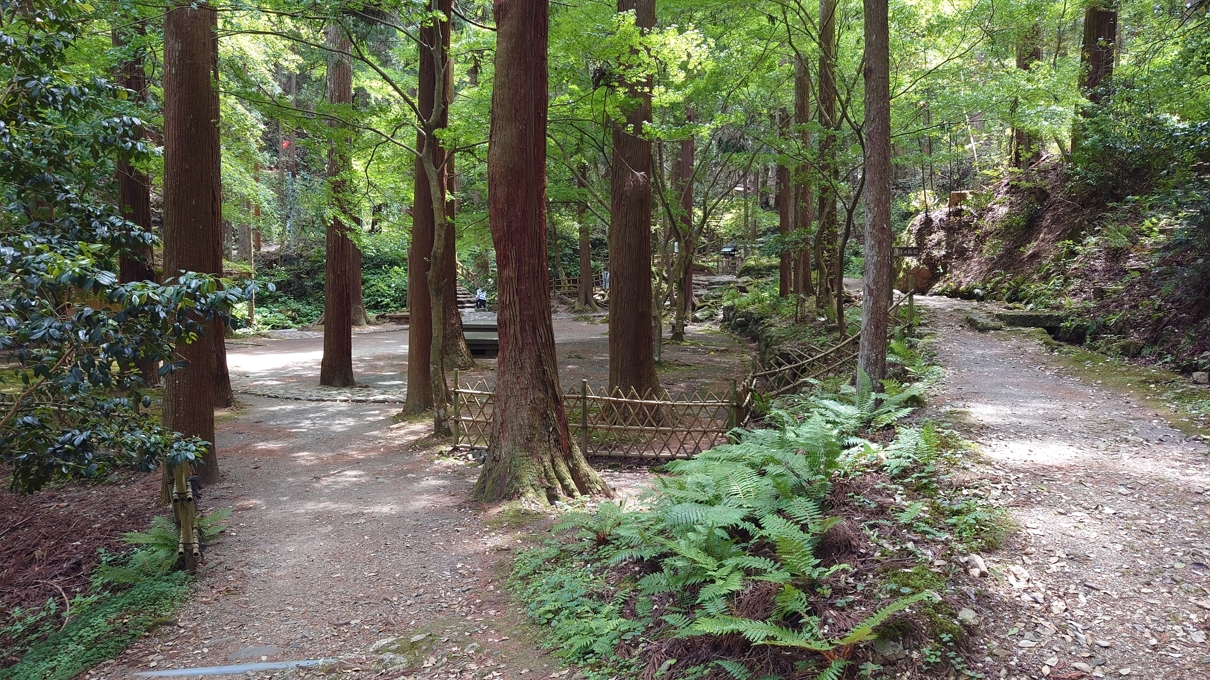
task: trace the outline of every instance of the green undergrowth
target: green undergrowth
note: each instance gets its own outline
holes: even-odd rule
[[[668,465],[636,506],[604,502],[593,512],[568,512],[544,545],[520,554],[509,583],[533,622],[547,630],[546,643],[567,662],[581,666],[590,678],[629,677],[749,679],[779,677],[838,679],[844,677],[892,678],[912,667],[921,672],[983,677],[968,651],[972,630],[956,616],[968,598],[962,585],[968,577],[955,563],[957,556],[998,545],[1009,528],[1004,512],[961,482],[971,449],[954,433],[928,421],[910,422],[924,395],[924,384],[888,382],[877,395],[863,378],[857,386],[781,400],[771,405],[764,429],[733,432],[735,442]],[[892,642],[903,654],[889,656],[874,650],[876,640]],[[922,371],[920,356],[907,362]]]
[[[90,591],[72,599],[69,606],[60,611],[60,600],[52,599],[37,610],[10,612],[7,623],[0,631],[8,655],[21,659],[13,665],[0,670],[0,680],[70,680],[102,662],[116,657],[145,634],[159,626],[175,624],[174,614],[187,599],[191,576],[176,569],[178,533],[171,519],[157,516],[148,532],[130,532],[123,541],[138,548],[120,556],[102,555],[102,563],[93,571]],[[222,523],[230,513],[224,509],[199,518],[204,541],[212,541],[222,530]]]

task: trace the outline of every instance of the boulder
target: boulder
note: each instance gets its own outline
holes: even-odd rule
[[[966,316],[964,320],[968,326],[977,331],[984,332],[1003,329],[1005,327],[1003,323],[982,314],[973,313]]]
[[[1068,318],[1063,314],[1051,312],[1025,311],[1008,311],[995,314],[996,318],[1005,325],[1016,327],[1059,329]]]

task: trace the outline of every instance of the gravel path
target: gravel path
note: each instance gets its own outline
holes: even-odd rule
[[[1210,542],[1207,532],[1210,474],[1206,444],[1189,440],[1131,397],[1067,376],[1059,361],[1038,341],[1021,332],[976,333],[962,322],[974,303],[924,296],[918,303],[930,312],[937,353],[947,372],[934,408],[979,445],[986,458],[987,493],[1005,504],[1020,529],[1002,550],[985,556],[992,573],[985,586],[1000,603],[984,614],[984,625],[992,634],[985,660],[1004,678],[1135,677],[1161,679],[1210,678],[1210,650],[1205,643],[1210,622]]]
[[[242,410],[220,421],[216,438],[224,481],[203,491],[202,509],[234,508],[227,534],[206,551],[202,575],[177,619],[157,628],[118,659],[95,668],[88,678],[131,678],[133,672],[341,657],[340,677],[369,678],[524,679],[566,676],[534,642],[535,633],[500,587],[522,538],[544,529],[525,525],[546,516],[518,517],[514,510],[481,507],[467,500],[479,469],[464,460],[442,456],[441,442],[431,440],[429,419],[395,422],[399,404],[354,402],[318,392],[314,385],[322,350],[322,335],[295,331],[285,337],[232,341],[228,356]],[[711,385],[741,374],[748,347],[726,335],[701,330],[685,345],[665,348],[673,370],[662,376],[666,385]],[[406,373],[406,330],[395,326],[354,336],[355,374],[368,395],[401,389]],[[605,376],[608,357],[606,325],[556,320],[560,369],[565,382]],[[647,478],[643,472],[603,471],[608,484],[626,495]],[[476,374],[490,375],[496,362],[482,360]],[[310,671],[263,674],[257,677],[297,677]],[[279,398],[256,396],[253,391],[277,394]]]

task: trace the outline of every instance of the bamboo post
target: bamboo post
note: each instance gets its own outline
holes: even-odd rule
[[[733,429],[738,426],[739,409],[737,388],[735,379],[731,379],[730,384],[731,385],[730,412],[728,422],[728,430]]]
[[[581,428],[582,454],[587,457],[588,454],[589,435],[588,428],[588,388],[586,379],[582,379],[580,404],[581,408]]]
[[[453,448],[458,448],[460,437],[460,396],[459,391],[460,387],[459,374],[459,370],[455,368],[453,384],[454,385],[453,396]]]

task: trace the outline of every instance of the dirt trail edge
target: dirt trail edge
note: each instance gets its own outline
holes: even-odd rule
[[[524,670],[555,666],[515,630],[521,619],[500,588],[499,559],[515,550],[516,540],[508,527],[495,525],[466,501],[478,470],[460,461],[439,456],[426,421],[393,423],[398,405],[293,401],[241,395],[244,413],[218,430],[226,481],[203,491],[202,508],[234,508],[227,535],[207,550],[203,571],[192,597],[177,614],[114,661],[97,667],[87,677],[131,679],[134,672],[312,659],[342,659],[335,673],[361,671],[360,678],[380,677],[381,659],[370,650],[390,654],[417,679],[439,672],[442,677],[516,677]],[[321,675],[319,669],[256,674],[261,677]],[[390,650],[374,649],[375,642],[392,641]]]
[[[1210,678],[1210,649],[1206,642],[1210,619],[1210,542],[1207,536],[1210,472],[1205,443],[1189,440],[1130,396],[1073,378],[1037,339],[1021,332],[977,333],[962,323],[975,303],[925,296],[919,303],[929,311],[937,353],[946,373],[932,408],[977,444],[985,457],[986,494],[1006,505],[1018,529],[1001,551],[984,556],[991,571],[985,586],[996,604],[982,615],[989,634],[986,659],[1003,668],[992,677],[1060,679],[1130,676],[1159,679]]]

